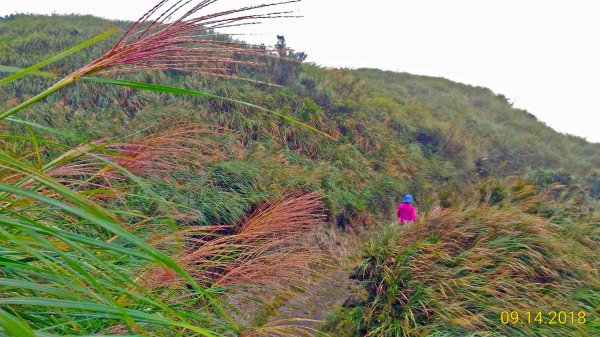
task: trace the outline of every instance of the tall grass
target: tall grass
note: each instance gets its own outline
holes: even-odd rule
[[[287,121],[301,126],[332,139],[330,135],[284,114],[242,101],[191,90],[152,84],[89,76],[94,75],[110,75],[151,70],[172,71],[180,71],[221,78],[236,79],[263,84],[268,83],[237,76],[233,65],[261,66],[259,62],[242,60],[243,56],[253,56],[276,57],[271,50],[263,48],[255,48],[240,42],[233,41],[228,34],[217,33],[215,29],[257,24],[256,20],[291,17],[289,11],[269,12],[257,14],[253,12],[259,9],[299,2],[296,0],[258,5],[198,16],[196,14],[216,1],[200,1],[167,0],[161,1],[128,29],[111,50],[95,60],[74,71],[37,95],[0,114],[0,121],[78,81],[97,82],[145,90],[206,97],[224,100],[276,115]],[[2,80],[0,86],[32,73],[40,68],[82,49],[112,34],[116,29],[112,29],[102,34]],[[12,69],[4,67],[5,71]]]
[[[198,126],[185,125],[155,136],[148,135],[139,143],[102,141],[103,147],[81,146],[60,155],[42,170],[4,154],[0,158],[4,182],[0,182],[3,205],[0,221],[1,265],[3,333],[14,337],[32,333],[44,336],[46,331],[59,334],[90,334],[104,332],[134,333],[156,335],[196,334],[201,335],[236,335],[243,331],[226,310],[225,296],[249,300],[265,293],[289,291],[300,287],[323,256],[306,244],[324,216],[319,194],[295,192],[264,204],[239,225],[190,226],[195,214],[163,200],[143,181],[145,176],[158,177],[177,169],[179,165],[203,165],[218,156],[218,149],[202,138],[214,132]],[[158,205],[158,210],[151,213],[128,211],[121,200],[137,188],[142,188],[148,198]],[[283,331],[293,331],[293,325],[288,325]]]
[[[443,80],[369,70],[359,71],[324,69],[315,66],[281,67],[286,60],[274,59],[263,50],[243,55],[219,51],[214,57],[230,57],[232,63],[215,65],[217,76],[186,76],[182,70],[206,72],[207,61],[176,67],[169,48],[153,50],[164,54],[165,68],[138,53],[135,35],[159,45],[150,35],[162,34],[167,26],[148,18],[118,45],[138,58],[124,59],[112,51],[111,37],[27,75],[0,88],[0,94],[10,98],[0,103],[6,110],[28,101],[29,108],[19,107],[0,123],[0,144],[7,162],[0,175],[9,190],[2,192],[2,215],[18,222],[31,217],[44,226],[36,236],[48,240],[58,251],[43,248],[38,258],[25,248],[42,246],[21,230],[2,226],[2,275],[6,280],[0,297],[59,299],[73,292],[75,301],[108,304],[100,308],[13,304],[2,304],[2,334],[26,335],[28,323],[37,335],[60,334],[245,335],[275,334],[293,336],[292,321],[250,328],[237,317],[250,311],[249,300],[258,300],[273,287],[284,291],[297,287],[318,255],[307,254],[306,245],[280,236],[262,233],[246,243],[240,228],[256,209],[282,204],[272,191],[310,185],[306,190],[326,190],[327,221],[346,228],[393,216],[395,198],[408,190],[417,196],[421,212],[435,206],[442,182],[447,190],[445,207],[461,204],[461,196],[479,176],[516,173],[528,167],[561,167],[581,175],[598,161],[597,146],[559,135],[480,88],[469,88]],[[12,67],[0,66],[2,72],[14,73],[30,66],[26,60],[45,58],[49,50],[61,50],[80,42],[81,37],[96,35],[116,24],[91,17],[35,17],[23,15],[9,20],[0,19],[0,28],[10,49],[0,49],[0,58]],[[574,219],[582,216],[570,207],[556,207],[528,199],[530,211],[548,217],[575,216],[571,221],[552,222],[570,242],[591,242],[598,236]],[[44,91],[50,80],[68,76],[83,63],[90,72],[44,100],[30,97]],[[499,197],[509,190],[492,187],[481,194],[482,212],[502,212],[511,199]],[[287,87],[266,86],[252,81],[220,81],[224,76],[245,77],[267,82],[277,78],[285,67],[296,69],[286,75]],[[209,126],[193,124],[145,129],[149,125],[173,126],[172,120],[213,124],[238,131],[234,134]],[[576,299],[594,307],[595,288],[582,288]],[[312,127],[342,139],[344,146],[313,136]],[[233,278],[253,266],[267,275],[246,280]],[[106,215],[98,225],[94,217],[82,218],[83,207]],[[223,47],[238,48],[232,40],[212,32],[200,32],[218,41],[231,42]],[[254,113],[262,106],[281,118],[261,118]],[[61,258],[49,275],[34,269]],[[17,268],[30,271],[29,284],[14,286],[23,274]],[[273,254],[255,249],[263,242],[274,247]],[[41,292],[54,282],[65,291]],[[478,236],[483,229],[467,218],[470,227]],[[357,322],[363,317],[364,307],[351,313]],[[312,235],[309,227],[299,232],[297,238]],[[66,198],[81,197],[86,203],[80,205]],[[180,324],[190,324],[206,331],[198,332]],[[266,58],[270,67],[252,64]],[[545,144],[530,135],[540,131]],[[87,273],[90,281],[83,280],[74,272]],[[185,259],[189,252],[196,254],[198,261]],[[286,261],[289,244],[296,248]],[[200,251],[203,242],[214,249]],[[113,279],[125,275],[127,280],[119,283]],[[376,297],[385,302],[387,290]],[[82,242],[73,250],[74,237]],[[390,234],[397,243],[401,235]],[[305,202],[315,205],[314,196]],[[66,189],[64,197],[55,190]],[[286,217],[272,217],[281,223]],[[166,266],[172,262],[181,269]],[[71,257],[67,265],[62,256]]]
[[[511,188],[514,194],[504,207],[484,205],[471,204],[465,208],[433,209],[421,222],[398,228],[395,224],[383,232],[365,248],[362,262],[355,271],[355,277],[362,281],[368,295],[364,303],[362,318],[358,323],[368,336],[470,336],[479,335],[516,336],[588,336],[597,334],[598,301],[596,296],[581,296],[598,290],[599,267],[595,258],[600,248],[594,240],[598,234],[598,215],[581,206],[587,203],[574,193],[556,200],[552,195],[536,195],[534,187],[520,183]],[[502,324],[500,319],[501,311],[535,312],[542,311],[546,316],[549,311],[585,311],[588,318],[587,324]]]
[[[204,305],[213,304],[221,311],[220,306],[206,289],[202,288],[169,257],[126,229],[115,214],[78,191],[67,187],[48,174],[2,153],[2,169],[8,175],[13,184],[0,183],[0,188],[3,192],[2,240],[4,263],[3,276],[10,286],[6,290],[1,301],[8,313],[28,320],[34,328],[74,329],[84,331],[90,328],[86,319],[82,325],[76,324],[64,326],[64,318],[101,314],[110,320],[120,315],[129,316],[155,323],[175,322],[179,315],[160,298],[137,286],[128,271],[130,267],[154,263],[164,268],[172,269],[188,280],[203,299]],[[166,317],[154,317],[150,313],[159,310],[166,310]],[[144,303],[152,303],[150,307],[140,311],[136,306]],[[211,330],[195,327],[193,331],[203,334]],[[14,183],[14,174],[22,175],[26,178]],[[177,324],[181,327],[193,325],[186,321]],[[36,284],[46,284],[45,289],[39,289]],[[50,315],[44,313],[53,307]],[[134,319],[126,318],[132,325]],[[130,306],[134,309],[124,309]]]
[[[226,78],[235,77],[228,66],[242,62],[235,55],[260,53],[268,56],[268,51],[251,49],[219,36],[213,29],[241,25],[244,21],[285,16],[285,12],[250,14],[246,12],[285,3],[255,6],[195,17],[195,13],[216,1],[171,1],[163,0],[130,28],[109,52],[75,71],[41,93],[1,114],[0,121],[20,124],[30,131],[30,137],[5,135],[3,139],[20,145],[21,153],[0,152],[0,287],[0,336],[102,335],[219,336],[257,335],[261,330],[267,335],[295,334],[295,324],[259,328],[245,327],[235,320],[226,298],[272,291],[287,291],[301,285],[300,279],[323,257],[306,246],[307,239],[323,219],[319,194],[293,193],[260,206],[240,225],[188,226],[198,214],[192,209],[178,206],[160,196],[148,182],[164,178],[184,167],[202,171],[206,165],[220,159],[220,147],[209,138],[220,130],[192,124],[179,125],[150,133],[140,130],[137,136],[86,142],[51,128],[9,117],[88,75],[153,70],[182,70]],[[111,31],[2,80],[5,84],[30,74],[109,35]],[[142,210],[128,208],[128,200],[133,194],[148,200],[149,208]],[[143,84],[111,80],[115,84],[146,89]],[[48,142],[38,135],[53,133],[53,140]],[[172,87],[159,90],[178,91]],[[73,138],[80,143],[73,147]]]

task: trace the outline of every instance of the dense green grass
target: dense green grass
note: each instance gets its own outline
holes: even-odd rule
[[[272,297],[299,290],[323,258],[322,252],[307,245],[324,218],[321,194],[306,189],[282,188],[267,194],[264,184],[275,177],[260,177],[252,165],[223,160],[228,157],[225,132],[220,128],[174,120],[167,123],[140,126],[127,135],[111,138],[105,135],[96,140],[77,135],[67,128],[59,128],[12,117],[80,81],[85,81],[167,93],[207,97],[204,93],[137,82],[84,77],[111,67],[98,60],[74,69],[69,75],[30,98],[10,100],[0,118],[7,133],[2,135],[3,148],[0,154],[0,187],[2,207],[0,214],[0,286],[0,336],[106,335],[205,336],[239,336],[304,334],[305,328],[289,324],[252,326],[252,322],[240,322],[233,317],[240,309],[231,304],[260,303]],[[98,43],[117,30],[112,29],[95,38],[90,39],[20,71],[14,64],[0,69],[17,73],[0,80],[7,87],[33,76],[54,79],[53,73],[36,71]],[[246,103],[212,95],[211,97],[272,113],[293,124],[303,125],[293,118]],[[114,59],[140,51],[138,47],[119,48]],[[188,185],[189,180],[200,180],[199,191]],[[110,60],[110,55],[99,60]]]
[[[420,212],[426,213],[441,205],[453,211],[432,213],[420,224],[400,230],[392,226],[367,248],[357,276],[363,280],[370,295],[362,305],[343,312],[337,333],[369,333],[391,336],[416,335],[485,335],[489,330],[508,335],[560,332],[578,334],[594,332],[594,325],[517,329],[497,323],[500,309],[523,309],[525,293],[536,308],[597,311],[597,264],[590,258],[597,254],[597,215],[591,214],[589,197],[599,197],[600,145],[555,132],[524,111],[512,108],[505,98],[488,90],[439,79],[365,69],[357,70],[326,69],[275,58],[259,59],[266,67],[239,66],[240,75],[284,85],[277,87],[239,81],[224,81],[176,71],[146,72],[118,76],[124,80],[176,87],[231,98],[223,100],[78,81],[0,123],[2,198],[0,323],[21,332],[29,329],[21,326],[26,321],[37,334],[150,334],[162,336],[198,334],[253,335],[251,327],[238,325],[227,302],[240,288],[215,286],[208,280],[179,282],[197,271],[229,271],[219,263],[245,256],[238,240],[201,263],[201,268],[182,269],[181,262],[195,264],[182,258],[182,240],[204,240],[208,226],[219,226],[219,235],[238,235],[239,227],[257,210],[293,190],[324,192],[325,220],[339,230],[392,220],[397,199],[405,192],[415,195]],[[25,68],[110,29],[129,25],[86,16],[18,16],[0,19],[0,65]],[[117,40],[117,34],[41,69],[45,76],[29,76],[0,87],[0,108],[3,112],[36,95],[67,74],[100,55]],[[519,194],[503,181],[513,175],[525,176],[540,193],[555,183],[571,185],[571,189],[549,191],[550,199]],[[128,162],[121,157],[128,147],[111,146],[107,139],[129,144],[154,144],[152,153]],[[290,117],[337,138],[332,140],[289,120],[231,100],[244,101]],[[505,281],[513,293],[502,296],[492,278],[515,269],[515,278]],[[299,260],[288,259],[285,268],[311,260],[303,250]],[[81,173],[72,165],[93,164],[93,170]],[[197,231],[175,239],[169,235],[187,230]],[[400,293],[410,293],[408,304],[397,300]],[[456,294],[455,306],[447,306],[449,293]],[[465,237],[478,239],[479,246],[463,242]],[[193,133],[176,131],[191,124]],[[146,288],[139,280],[155,282]],[[538,277],[550,277],[542,286]],[[100,139],[103,146],[89,146]],[[269,242],[262,236],[254,242]],[[160,238],[172,239],[167,246]]]
[[[293,117],[339,138],[337,142],[314,137],[313,133],[276,118],[261,115],[251,109],[228,102],[202,98],[143,92],[89,83],[79,83],[27,111],[27,119],[53,126],[66,126],[90,139],[130,132],[136,127],[169,116],[182,120],[216,123],[239,132],[246,147],[260,144],[274,150],[285,147],[314,167],[321,161],[332,163],[339,161],[338,146],[342,146],[352,162],[348,165],[331,165],[343,171],[371,172],[376,181],[394,181],[394,191],[406,188],[424,200],[442,183],[455,184],[489,175],[504,176],[539,168],[565,171],[580,180],[589,181],[594,169],[600,165],[600,148],[581,139],[556,133],[526,112],[515,109],[502,97],[486,89],[457,84],[446,80],[371,70],[327,70],[308,65],[290,69],[286,87],[274,88],[232,81],[225,82],[176,72],[131,75],[125,76],[132,80],[176,86],[244,100]],[[0,23],[3,44],[9,48],[0,49],[0,64],[23,67],[40,60],[50,51],[58,51],[108,29],[113,23],[93,18],[74,30],[80,17],[40,17],[18,16]],[[52,80],[31,77],[2,88],[6,107],[45,88]],[[105,43],[109,44],[114,37],[61,61],[47,69],[63,74],[97,55]],[[241,67],[242,74],[261,80],[275,80],[284,67],[279,60],[267,60],[268,66],[260,69]],[[369,198],[349,203],[357,215]],[[364,179],[360,174],[353,174],[351,186]]]
[[[479,202],[472,200],[459,207],[433,210],[417,223],[399,227],[396,223],[389,226],[364,248],[361,264],[354,270],[354,275],[364,286],[366,295],[360,304],[340,310],[328,323],[326,330],[340,336],[558,336],[590,336],[600,334],[599,265],[596,258],[600,250],[597,204],[580,191],[557,187],[548,195],[536,195],[532,186],[519,182],[507,189],[511,191],[500,203],[486,197]],[[574,312],[586,317],[579,322],[552,322],[552,311]],[[520,313],[521,322],[506,324],[500,319],[503,311]],[[539,322],[534,320],[538,312],[543,312]],[[533,312],[528,322],[527,311]]]

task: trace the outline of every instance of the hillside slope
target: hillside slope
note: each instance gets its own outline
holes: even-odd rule
[[[79,182],[90,162],[64,170],[65,184],[84,188],[83,192],[67,194],[102,202],[133,234],[162,243],[161,236],[170,237],[157,196],[175,209],[173,224],[191,238],[200,262],[178,256],[201,279],[216,270],[230,276],[218,250],[204,260],[200,250],[218,236],[236,235],[262,221],[279,237],[261,231],[250,244],[235,242],[242,253],[247,244],[259,247],[249,253],[263,258],[262,280],[246,269],[234,275],[245,281],[260,280],[259,289],[298,290],[299,276],[284,273],[298,265],[312,273],[311,250],[327,251],[331,258],[344,259],[342,251],[350,249],[343,238],[364,230],[379,231],[383,223],[395,223],[364,249],[362,263],[353,273],[368,295],[330,321],[330,330],[350,336],[435,336],[554,335],[556,331],[583,336],[598,329],[597,317],[590,317],[586,326],[561,326],[562,331],[543,326],[521,329],[497,323],[502,310],[526,310],[519,302],[529,293],[531,304],[541,310],[585,311],[597,316],[598,304],[598,199],[600,195],[600,145],[554,131],[526,111],[513,108],[506,98],[487,89],[455,83],[449,80],[369,69],[328,69],[300,62],[304,56],[289,50],[287,58],[255,56],[264,66],[237,65],[230,73],[257,81],[225,80],[172,70],[115,75],[121,79],[185,88],[248,102],[297,119],[334,137],[335,141],[264,111],[226,100],[158,93],[93,83],[77,83],[14,115],[36,125],[9,119],[0,124],[0,150],[5,158],[19,158],[31,172],[44,172],[44,164],[87,142],[114,140],[116,148],[131,156],[143,185],[132,188],[119,174],[108,186],[94,186],[97,175]],[[129,25],[88,16],[41,16],[17,15],[0,19],[0,66],[26,67],[115,26],[122,29]],[[44,68],[45,76],[29,76],[0,87],[0,109],[6,110],[49,87],[60,77],[98,57],[118,39],[117,35]],[[68,210],[49,217],[42,201],[32,208],[20,199],[8,203],[42,222],[65,221],[67,230],[85,228],[90,236],[113,243],[112,234],[88,223],[81,226]],[[119,321],[92,320],[84,328],[46,316],[46,309],[35,313],[44,319],[30,320],[43,330],[48,324],[59,333],[122,331]],[[400,228],[395,221],[395,207],[404,192],[414,195],[422,222]],[[168,273],[152,270],[158,285],[181,281]],[[244,266],[245,255],[224,248],[226,258]],[[286,260],[290,242],[301,245],[299,258]],[[272,269],[289,277],[285,287],[270,278]],[[18,182],[9,165],[1,170],[5,182]],[[324,224],[320,229],[298,239],[307,224]],[[135,145],[160,151],[145,157],[132,149]],[[114,253],[115,264],[130,273],[130,264],[121,265],[121,255]],[[281,239],[268,249],[260,246],[274,237]],[[297,226],[291,235],[282,229],[287,222]],[[57,256],[72,245],[56,245]],[[192,290],[184,282],[172,292]],[[229,287],[218,284],[212,288],[217,294]],[[204,234],[205,228],[218,228],[219,233]],[[189,296],[191,311],[196,309],[195,297]],[[1,243],[16,250],[8,238]],[[126,304],[137,307],[134,299]]]
[[[89,84],[79,84],[49,98],[42,104],[30,108],[24,116],[30,120],[76,132],[91,140],[111,135],[125,134],[137,127],[156,123],[166,118],[182,121],[198,121],[235,130],[244,147],[252,153],[259,148],[270,153],[280,153],[290,163],[304,168],[315,183],[327,192],[331,216],[342,227],[366,213],[389,216],[398,194],[408,191],[414,193],[425,208],[438,202],[436,194],[441,191],[445,194],[459,192],[460,186],[478,181],[481,177],[523,174],[536,169],[550,169],[564,172],[583,182],[590,182],[600,164],[600,144],[590,144],[582,139],[557,133],[524,111],[512,108],[506,100],[486,89],[467,86],[441,79],[364,69],[354,71],[318,68],[310,65],[299,66],[282,60],[266,60],[267,68],[241,68],[241,75],[281,83],[283,87],[269,87],[237,81],[224,82],[176,72],[124,76],[137,80],[183,87],[242,99],[297,118],[337,137],[338,141],[327,140],[299,127],[231,103],[197,98],[165,95]],[[87,16],[18,16],[0,20],[0,64],[23,67],[39,61],[50,53],[57,52],[116,25],[123,27],[126,23],[115,23]],[[31,77],[0,88],[2,107],[9,107],[49,85],[53,80]],[[88,61],[112,42],[107,40],[51,66],[46,70],[62,74]]]
[[[473,147],[475,152],[479,149],[479,159],[485,159],[489,167],[503,166],[507,171],[514,171],[541,166],[571,170],[581,173],[599,165],[598,157],[599,145],[589,143],[579,137],[560,134],[541,122],[534,116],[526,111],[513,108],[511,103],[502,94],[495,94],[489,89],[456,83],[445,79],[388,72],[370,69],[360,69],[355,72],[360,78],[373,86],[376,92],[392,98],[399,103],[416,101],[429,111],[435,120],[442,121],[457,129]],[[588,160],[580,161],[582,157],[588,157]]]

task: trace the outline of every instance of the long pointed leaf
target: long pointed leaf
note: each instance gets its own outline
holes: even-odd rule
[[[128,87],[136,89],[167,93],[185,95],[190,95],[222,100],[246,106],[265,112],[275,115],[287,121],[301,126],[310,130],[318,133],[330,139],[335,140],[335,138],[328,134],[316,128],[281,113],[264,108],[260,106],[242,101],[202,92],[167,86],[151,84],[139,82],[121,80],[100,78],[96,77],[82,77],[77,79],[86,82],[92,82],[108,84]]]
[[[9,336],[18,337],[36,337],[32,330],[25,322],[10,314],[4,310],[0,308],[0,326],[7,332]]]
[[[79,310],[85,312],[95,312],[107,314],[109,316],[119,318],[124,314],[139,321],[165,325],[170,325],[184,328],[209,337],[218,335],[210,330],[186,323],[176,321],[153,314],[130,309],[126,309],[122,311],[116,308],[101,304],[90,302],[79,302],[64,300],[58,300],[46,298],[1,298],[0,304],[5,305],[15,304],[18,305],[28,305],[48,307],[55,307],[63,309],[70,309]],[[23,337],[28,335],[19,335]]]
[[[72,206],[55,199],[46,197],[36,192],[0,183],[0,191],[31,198],[62,209],[70,213],[92,222],[121,237],[140,248],[146,253],[152,257],[154,261],[167,268],[172,270],[189,282],[191,286],[203,296],[237,329],[238,327],[233,320],[208,290],[203,288],[179,265],[164,253],[148,245],[141,239],[125,230],[112,219],[105,209],[80,195],[74,191],[64,187],[52,179],[26,164],[14,159],[6,154],[0,152],[0,166],[10,169],[16,168],[25,174],[41,183],[47,187],[55,191],[72,203]],[[4,165],[6,164],[12,166],[12,168]]]
[[[22,72],[26,69],[16,67],[1,65],[0,66],[0,72],[9,73],[13,74],[16,73]],[[48,78],[55,78],[57,75],[53,73],[49,72],[39,71],[33,71],[29,73],[32,75]]]

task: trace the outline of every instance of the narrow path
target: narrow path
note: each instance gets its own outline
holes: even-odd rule
[[[328,315],[340,307],[351,297],[361,298],[362,288],[358,281],[350,279],[351,272],[361,260],[360,253],[365,243],[373,234],[372,229],[363,228],[358,230],[337,233],[329,251],[339,267],[324,272],[323,276],[313,282],[304,293],[300,293],[294,299],[278,304],[265,321],[272,323],[288,319],[299,319],[292,324],[318,330],[322,326]]]
[[[333,270],[315,282],[313,286],[309,287],[307,292],[301,294],[292,300],[286,302],[276,309],[276,313],[268,319],[272,322],[279,320],[294,318],[311,320],[299,323],[300,325],[316,329],[320,327],[327,314],[331,312],[344,303],[347,299],[358,291],[358,284],[353,280],[349,279],[350,273],[349,269],[341,268]]]

